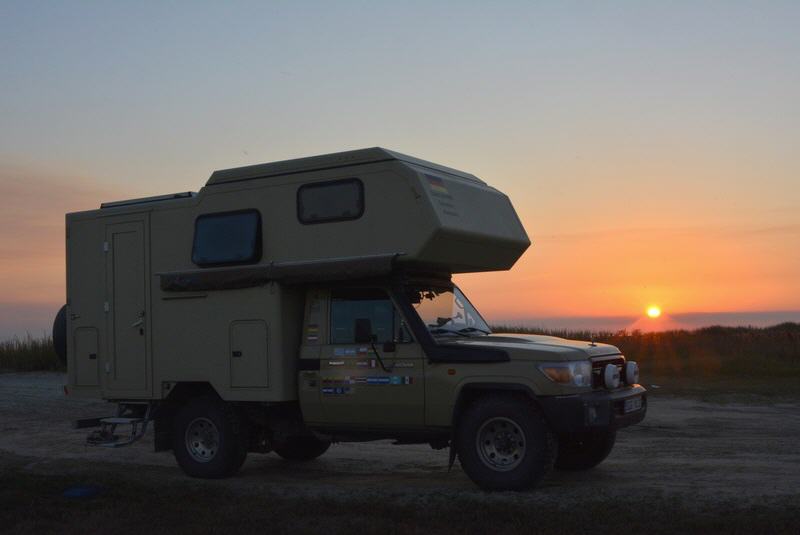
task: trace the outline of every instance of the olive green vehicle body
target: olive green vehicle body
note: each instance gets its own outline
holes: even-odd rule
[[[517,391],[543,404],[550,419],[586,423],[585,409],[594,399],[613,413],[614,399],[643,394],[639,385],[627,385],[610,394],[587,387],[572,387],[551,381],[537,368],[538,363],[622,357],[614,346],[539,336],[498,335],[467,337],[434,342],[418,330],[404,340],[393,344],[332,343],[329,317],[332,292],[342,288],[384,289],[394,302],[400,324],[414,323],[413,310],[400,302],[404,283],[428,279],[447,286],[453,273],[509,270],[531,243],[507,196],[470,174],[377,148],[215,172],[198,193],[110,203],[99,209],[66,215],[68,393],[120,402],[166,401],[185,385],[206,385],[224,401],[262,406],[298,405],[305,426],[330,436],[446,437],[453,425],[461,402],[478,391]],[[199,216],[256,209],[260,217],[259,258],[243,265],[199,266],[193,262],[193,238]],[[303,223],[298,218],[300,189],[307,185],[354,180],[361,184],[362,213],[329,222]],[[631,424],[608,414],[595,425],[608,426]],[[503,358],[480,358],[483,351]]]

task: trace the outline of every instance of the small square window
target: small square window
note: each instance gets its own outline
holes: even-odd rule
[[[192,257],[192,262],[201,267],[257,263],[261,257],[261,221],[259,212],[255,210],[239,211],[200,215],[195,222],[195,230]]]
[[[355,178],[302,185],[297,191],[297,211],[300,222],[304,224],[310,224],[350,220],[360,218],[364,211],[364,189],[361,181]]]

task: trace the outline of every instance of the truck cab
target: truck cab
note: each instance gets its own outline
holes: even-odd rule
[[[542,452],[541,464],[551,462],[563,469],[587,469],[601,462],[612,450],[616,429],[639,422],[646,412],[645,389],[638,384],[638,368],[611,345],[563,340],[555,337],[495,333],[462,291],[446,277],[402,277],[393,281],[359,283],[312,289],[308,294],[300,356],[298,389],[303,420],[314,432],[340,441],[389,438],[405,443],[428,443],[437,448],[452,444],[462,434],[459,452],[469,475],[485,488],[509,488],[509,473],[525,458],[526,450]],[[495,417],[496,428],[483,426],[476,430],[477,408],[504,415]],[[504,412],[513,406],[521,407],[534,422],[518,422]],[[540,440],[525,439],[525,425],[540,427]],[[521,478],[520,489],[530,485],[530,479]],[[525,474],[546,473],[546,467]]]
[[[508,197],[474,175],[381,148],[373,148],[216,171],[199,191],[105,203],[98,209],[66,214],[67,302],[54,324],[54,339],[68,367],[68,395],[104,399],[117,405],[116,416],[78,421],[75,425],[95,428],[86,441],[96,447],[121,447],[141,439],[152,423],[156,450],[172,450],[182,470],[193,477],[225,477],[239,470],[248,453],[275,453],[294,462],[316,458],[337,442],[385,439],[449,449],[451,465],[457,458],[470,478],[485,489],[523,489],[535,486],[552,469],[587,469],[601,462],[612,449],[617,428],[638,423],[646,413],[646,392],[638,383],[638,368],[613,346],[551,337],[496,333],[452,279],[458,273],[509,270],[531,243]],[[126,438],[115,430],[126,425],[132,430]]]

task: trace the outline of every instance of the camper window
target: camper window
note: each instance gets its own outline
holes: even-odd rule
[[[259,212],[255,210],[238,211],[200,215],[196,220],[192,256],[192,262],[201,267],[255,263],[261,259],[261,221]]]
[[[356,219],[360,218],[364,211],[364,195],[363,184],[359,179],[348,179],[307,184],[298,188],[297,197],[297,213],[299,221],[304,224],[311,224]]]

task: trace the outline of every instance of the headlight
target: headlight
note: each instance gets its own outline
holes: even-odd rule
[[[562,362],[542,363],[538,365],[539,370],[552,381],[560,384],[572,386],[587,387],[591,386],[591,363],[588,361],[573,361],[569,362]]]

